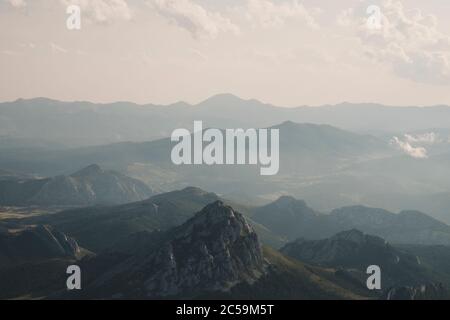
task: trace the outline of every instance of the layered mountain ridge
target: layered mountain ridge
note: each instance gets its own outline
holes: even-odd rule
[[[266,227],[291,240],[298,238],[315,239],[320,239],[333,236],[334,234],[352,229],[357,229],[366,233],[381,237],[392,243],[401,244],[450,245],[450,226],[421,212],[415,211],[403,211],[398,214],[382,209],[357,206],[345,207],[333,210],[328,214],[320,213],[307,206],[305,202],[291,197],[284,196],[268,205],[254,209],[252,218]]]

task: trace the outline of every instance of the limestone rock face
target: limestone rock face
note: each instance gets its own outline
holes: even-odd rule
[[[128,250],[128,258],[120,259],[118,263],[101,274],[91,285],[87,290],[97,297],[103,298],[110,295],[143,298],[156,298],[173,297],[192,298],[208,292],[226,291],[238,284],[247,283],[251,284],[265,274],[267,268],[260,243],[254,230],[242,215],[220,201],[217,201],[206,206],[192,218],[181,225],[165,232],[133,237],[132,245]],[[121,252],[126,253],[126,248],[121,248]]]
[[[264,261],[259,241],[256,234],[241,214],[236,212],[231,208],[218,201],[206,207],[192,219],[173,231],[171,237],[150,259],[149,264],[154,271],[146,281],[146,286],[149,295],[174,295],[195,290],[213,291],[218,290],[225,290],[242,281],[254,282],[264,271]]]

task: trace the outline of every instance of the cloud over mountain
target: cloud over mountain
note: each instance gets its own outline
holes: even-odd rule
[[[426,132],[428,133],[418,134],[405,134],[405,136],[406,140],[410,143],[416,143],[432,145],[433,144],[442,142],[441,137],[440,139],[439,135],[434,132]]]
[[[397,137],[393,137],[392,141],[391,139],[391,144],[397,147],[403,151],[405,153],[413,158],[422,159],[428,158],[428,156],[427,149],[423,147],[415,147],[407,140],[404,141]]]

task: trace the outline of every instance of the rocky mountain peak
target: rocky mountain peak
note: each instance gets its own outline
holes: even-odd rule
[[[191,219],[181,226],[173,230],[169,238],[151,260],[152,269],[156,271],[146,281],[147,289],[150,296],[157,295],[167,296],[174,295],[185,295],[189,296],[196,293],[211,291],[226,290],[241,282],[252,282],[264,273],[265,268],[261,245],[255,232],[242,215],[220,201],[208,205]]]
[[[192,298],[208,292],[226,291],[238,284],[255,282],[261,276],[266,273],[266,265],[263,255],[261,245],[255,232],[242,215],[219,200],[206,206],[192,218],[182,225],[166,232],[152,250],[146,254],[131,257],[123,264],[135,266],[130,270],[129,268],[124,276],[129,279],[139,277],[140,288],[129,288],[135,293],[131,295],[148,298],[171,297],[179,297]],[[110,273],[112,277],[122,272],[119,266]],[[97,283],[100,288],[102,283]]]
[[[225,205],[222,201],[218,200],[208,205],[202,210],[193,218],[187,222],[188,230],[189,232],[191,228],[189,227],[194,226],[198,228],[198,226],[208,228],[221,227],[225,225],[228,226],[235,226],[241,228],[244,232],[248,233],[252,233],[253,231],[245,219],[242,215],[236,212],[229,206]],[[182,226],[184,227],[180,229],[186,229],[186,226]]]
[[[102,168],[98,165],[96,164],[92,164],[80,170],[73,174],[71,175],[74,177],[82,177],[96,175],[101,174],[104,172]]]

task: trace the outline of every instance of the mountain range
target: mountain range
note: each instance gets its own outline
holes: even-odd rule
[[[373,104],[342,104],[334,106],[283,108],[222,93],[193,106],[183,102],[167,106],[141,105],[125,102],[98,104],[86,102],[63,102],[42,98],[0,103],[0,299],[259,299],[450,299],[450,178],[450,106],[390,107]],[[169,156],[174,145],[169,137],[174,129],[185,128],[191,131],[194,120],[203,120],[203,128],[259,128],[278,129],[280,133],[280,170],[276,176],[261,176],[258,166],[174,165]],[[83,273],[83,291],[66,291],[67,265],[79,264]],[[381,268],[382,290],[369,290],[366,285],[368,265],[377,265]]]
[[[110,248],[135,233],[143,232],[164,231],[184,223],[205,206],[211,203],[222,199],[215,194],[193,187],[188,187],[184,189],[156,195],[142,201],[113,206],[97,206],[72,209],[52,214],[19,219],[18,223],[31,224],[49,224],[77,239],[81,246],[95,252],[99,252]],[[259,233],[266,243],[277,247],[282,245],[285,240],[250,218],[249,221]],[[248,208],[234,204],[229,201],[223,200],[248,212]]]
[[[403,211],[399,213],[395,213],[382,209],[359,206],[345,207],[333,210],[328,214],[321,213],[307,206],[304,201],[284,196],[270,204],[252,209],[252,219],[278,234],[292,240],[297,238],[318,239],[325,238],[342,231],[356,229],[374,235],[382,237],[392,243],[403,244],[450,245],[450,226],[421,212],[415,211]]]
[[[393,247],[382,238],[365,234],[355,229],[352,230],[341,232],[329,238],[321,240],[310,240],[298,239],[282,248],[281,252],[291,257],[307,263],[324,267],[331,267],[343,269],[357,277],[363,282],[366,277],[366,269],[372,265],[376,265],[380,267],[382,271],[382,288],[391,287],[396,285],[409,284],[414,284],[419,285],[427,282],[432,276],[426,274],[427,270],[420,265],[420,261],[416,256]]]
[[[398,213],[393,213],[386,210],[359,206],[336,209],[328,213],[321,213],[309,207],[304,201],[285,196],[267,205],[259,206],[243,205],[198,188],[188,187],[181,190],[158,194],[143,201],[111,206],[97,206],[71,209],[57,213],[44,214],[12,220],[17,223],[30,224],[48,224],[77,239],[81,246],[94,252],[104,251],[132,234],[144,231],[150,232],[159,230],[163,231],[184,223],[207,204],[220,200],[232,206],[242,212],[259,235],[264,244],[278,249],[288,242],[302,237],[307,239],[316,240],[326,238],[343,231],[355,229],[383,238],[394,244],[429,245],[450,245],[450,226],[423,213],[415,211],[405,211]]]
[[[224,128],[249,127],[257,128],[271,126],[288,120],[331,125],[358,132],[405,132],[450,127],[450,108],[446,106],[435,106],[426,108],[416,107],[396,107],[365,103],[354,104],[344,103],[333,106],[285,108],[263,103],[256,100],[245,100],[230,94],[219,94],[195,105],[180,102],[165,106],[149,104],[139,105],[128,102],[119,102],[107,104],[98,104],[87,102],[64,102],[43,98],[25,100],[21,99],[0,104],[0,137],[12,137],[23,145],[39,138],[42,144],[79,146],[107,144],[116,142],[153,140],[169,136],[174,129],[182,127],[190,127],[193,121],[202,119],[206,126]]]
[[[238,298],[242,295],[248,299],[257,297],[274,298],[306,299],[317,298],[353,299],[364,298],[344,287],[345,281],[338,285],[334,275],[327,270],[309,267],[298,261],[292,260],[270,249],[262,247],[255,232],[242,215],[219,201],[208,205],[183,224],[158,235],[144,237],[140,237],[140,242],[133,241],[133,247],[126,253],[119,254],[111,251],[82,261],[82,268],[91,275],[85,291],[73,293],[62,293],[62,298],[100,298],[113,299],[136,298],[140,299],[171,298],[199,299],[219,297]],[[248,291],[254,291],[250,296]]]
[[[360,205],[385,208],[392,211],[407,209],[424,211],[441,220],[450,222],[448,211],[450,188],[449,180],[450,172],[450,143],[427,144],[428,157],[419,159],[411,157],[390,142],[394,135],[402,136],[399,132],[382,135],[361,134],[326,125],[286,122],[269,126],[280,130],[280,172],[274,177],[261,177],[258,166],[221,166],[193,165],[177,166],[172,163],[170,156],[174,143],[168,138],[144,142],[126,142],[97,146],[74,148],[5,148],[0,153],[0,167],[17,175],[36,174],[40,176],[51,176],[68,175],[95,162],[108,170],[118,171],[145,182],[155,191],[162,192],[192,185],[224,195],[233,194],[236,202],[243,202],[251,198],[261,199],[267,203],[276,199],[281,195],[292,195],[306,200],[321,211],[329,211],[337,207]],[[192,122],[185,127],[191,129]]]
[[[397,214],[381,209],[362,207],[346,207],[334,210],[330,213],[321,213],[309,207],[304,201],[284,196],[267,205],[254,207],[241,204],[223,198],[215,194],[192,186],[181,190],[158,194],[143,201],[111,206],[96,206],[71,209],[65,211],[9,220],[28,225],[50,225],[76,239],[83,247],[96,253],[111,248],[131,235],[140,232],[166,231],[185,222],[205,206],[216,201],[221,201],[237,209],[245,215],[248,221],[259,235],[262,243],[279,249],[288,242],[300,238],[315,240],[326,238],[343,231],[355,229],[381,237],[394,244],[435,245],[450,245],[450,226],[423,213],[406,211]]]
[[[54,299],[122,299],[135,298],[144,299],[177,298],[202,299],[206,298],[239,299],[347,299],[402,298],[407,291],[410,298],[445,298],[450,279],[450,246],[437,246],[418,244],[391,245],[384,239],[355,230],[344,231],[320,240],[298,239],[285,244],[279,252],[264,244],[267,233],[277,237],[275,232],[253,221],[263,210],[237,205],[239,212],[215,195],[195,187],[154,196],[147,201],[111,207],[94,207],[20,219],[8,219],[0,223],[3,236],[0,247],[4,252],[19,251],[22,255],[13,263],[3,262],[1,280],[8,284],[0,297],[19,297],[26,294]],[[83,291],[69,293],[65,288],[65,267],[77,260],[85,275]],[[381,265],[383,272],[383,291],[369,291],[365,286],[365,268],[369,264]],[[298,210],[306,210],[303,202],[290,198],[283,198],[272,206],[274,215],[283,220],[283,210],[289,202],[288,216],[296,215]],[[38,283],[18,279],[16,287],[11,284],[26,270],[39,278]],[[323,216],[307,208],[310,215]],[[420,286],[425,286],[421,295],[416,292]],[[424,218],[422,228],[430,227]],[[49,287],[45,286],[46,281],[52,281]],[[359,219],[359,226],[365,227]],[[11,257],[9,252],[2,255]],[[50,275],[47,270],[55,270]]]

